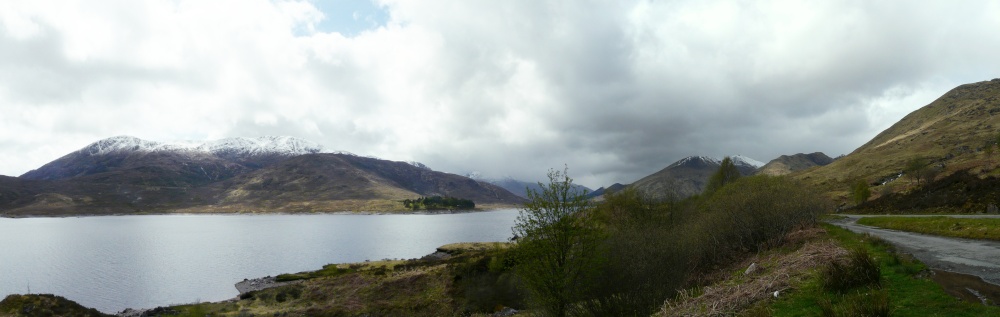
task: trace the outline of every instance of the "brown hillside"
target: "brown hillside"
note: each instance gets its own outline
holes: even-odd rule
[[[223,188],[218,198],[218,205],[211,208],[231,209],[247,211],[263,210],[290,211],[332,211],[365,209],[358,211],[390,209],[401,200],[417,198],[423,196],[449,196],[472,200],[478,204],[520,204],[523,199],[497,186],[457,175],[434,171],[406,163],[342,154],[308,154],[289,159],[269,167],[222,182],[218,187]]]
[[[793,177],[818,185],[836,199],[846,200],[849,184],[861,180],[880,185],[884,182],[891,181],[886,185],[890,191],[897,191],[911,187],[910,179],[906,177],[895,180],[909,160],[924,159],[932,165],[943,170],[942,177],[956,171],[970,169],[977,174],[989,174],[1000,159],[988,156],[983,147],[988,144],[993,145],[1000,128],[1000,78],[989,81],[963,85],[951,90],[933,102],[913,112],[850,154],[826,166],[795,173]],[[875,192],[888,192],[875,187]]]
[[[756,171],[760,174],[776,176],[784,175],[818,166],[824,166],[833,162],[833,159],[821,152],[814,152],[816,153],[806,154],[800,153],[792,155],[783,155],[769,162]]]

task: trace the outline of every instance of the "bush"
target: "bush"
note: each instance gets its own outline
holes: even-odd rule
[[[701,250],[701,265],[723,264],[734,258],[750,252],[757,252],[780,244],[785,235],[798,228],[814,226],[820,213],[830,209],[828,201],[804,184],[785,177],[755,176],[741,178],[704,199],[688,230],[695,248]]]
[[[673,201],[659,202],[632,188],[605,195],[605,200],[593,210],[607,232],[607,237],[601,250],[607,260],[601,269],[602,273],[595,282],[597,286],[589,301],[582,304],[588,314],[596,316],[648,316],[661,306],[664,299],[673,297],[678,289],[682,287],[689,272],[688,265],[689,255],[675,227],[681,204]]]
[[[844,293],[854,288],[868,286],[878,288],[881,286],[881,270],[880,265],[863,246],[851,251],[849,256],[848,263],[832,262],[825,267],[821,272],[820,281],[821,286],[826,290],[840,293]]]

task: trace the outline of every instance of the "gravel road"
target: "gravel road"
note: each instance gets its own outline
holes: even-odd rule
[[[942,237],[873,227],[856,224],[857,219],[868,216],[856,215],[842,215],[848,218],[829,222],[857,233],[867,233],[877,236],[894,244],[902,251],[909,253],[930,267],[936,269],[977,276],[992,284],[1000,285],[1000,242],[996,241],[963,239]],[[961,215],[960,218],[996,218],[996,215]]]

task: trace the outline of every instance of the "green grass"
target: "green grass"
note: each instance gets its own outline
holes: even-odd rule
[[[945,293],[941,286],[926,278],[919,277],[920,273],[926,270],[926,266],[910,257],[896,253],[891,245],[879,239],[855,234],[835,226],[823,224],[830,236],[849,249],[865,248],[881,267],[882,287],[858,287],[845,292],[828,291],[823,289],[819,272],[802,284],[774,302],[770,307],[773,316],[846,316],[865,315],[859,312],[877,312],[869,315],[881,316],[1000,316],[1000,307],[991,307],[959,301]]]
[[[858,219],[859,224],[885,228],[943,236],[974,239],[1000,240],[1000,218],[981,218],[977,219],[967,218],[955,218],[941,216],[937,217],[869,217]]]

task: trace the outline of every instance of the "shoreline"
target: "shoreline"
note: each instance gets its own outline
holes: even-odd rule
[[[414,211],[333,211],[309,212],[206,212],[202,213],[198,212],[172,212],[138,213],[78,214],[57,215],[39,214],[23,214],[15,215],[1,214],[0,218],[9,219],[50,218],[75,218],[98,217],[135,216],[163,216],[167,215],[186,216],[195,216],[199,215],[216,216],[227,216],[286,215],[290,216],[307,215],[429,215],[470,213],[487,212],[511,209],[518,209],[520,205],[512,205],[508,206],[494,206],[483,208],[477,208],[470,210],[440,210],[430,211],[426,210]]]
[[[260,291],[283,286],[302,283],[306,279],[281,282],[277,281],[277,276],[272,276],[252,278],[246,278],[233,284],[238,293],[235,297],[215,302],[217,303],[239,301],[248,293]],[[170,313],[175,311],[171,307],[187,304],[174,304],[176,305],[160,306],[149,308],[136,308],[128,307],[118,312],[104,313],[119,317],[142,317],[147,315],[152,312]],[[445,260],[453,256],[453,251],[449,252],[446,248],[450,246],[457,245],[468,244],[463,242],[444,244],[438,247],[431,253],[419,258],[409,259],[411,260],[422,259],[427,260],[440,261]],[[327,265],[356,264],[367,264],[372,262],[367,260],[363,262],[331,263]],[[470,244],[482,244],[505,243],[501,241],[495,242],[475,242]],[[319,270],[317,270],[303,272],[314,272]]]

